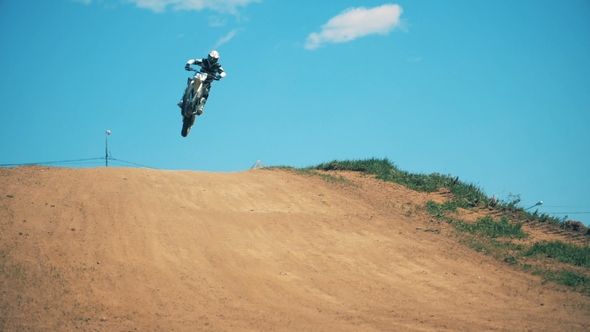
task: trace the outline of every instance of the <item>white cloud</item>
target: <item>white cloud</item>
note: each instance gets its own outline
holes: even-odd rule
[[[138,7],[148,9],[157,12],[164,12],[169,6],[175,10],[194,10],[199,11],[205,9],[210,9],[216,11],[233,14],[237,13],[237,8],[246,6],[250,3],[263,1],[261,0],[127,0],[128,2],[135,3]]]
[[[221,45],[226,43],[235,37],[235,36],[239,31],[239,29],[235,29],[231,31],[227,34],[227,35],[221,38],[216,44],[214,48],[218,48]]]
[[[396,27],[400,25],[400,17],[403,11],[399,5],[393,4],[386,4],[379,7],[368,9],[363,7],[355,8],[350,8],[329,20],[322,28],[321,32],[309,34],[304,48],[312,50],[326,43],[339,43],[348,42],[360,37],[372,34],[386,34]]]

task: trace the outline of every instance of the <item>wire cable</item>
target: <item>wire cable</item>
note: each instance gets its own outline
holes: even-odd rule
[[[44,165],[62,163],[63,163],[84,162],[94,160],[100,160],[100,159],[104,160],[104,156],[100,158],[92,158],[84,159],[68,160],[56,161],[40,162],[28,163],[8,164],[0,164],[0,167],[8,167],[21,166],[40,165]]]
[[[76,159],[70,160],[48,161],[43,162],[23,163],[4,164],[0,164],[0,167],[30,166],[37,165],[67,164],[88,165],[97,165],[101,162],[106,160],[110,161],[114,161],[119,163],[124,166],[130,165],[152,169],[158,169],[156,168],[141,164],[122,160],[110,157],[108,159],[104,157],[99,157],[97,158]]]
[[[158,169],[153,167],[152,167],[136,163],[126,161],[114,158],[109,158],[109,160],[112,160],[128,164],[136,166],[148,168],[153,169]]]
[[[543,205],[543,208],[590,208],[590,206],[565,206],[547,205]]]

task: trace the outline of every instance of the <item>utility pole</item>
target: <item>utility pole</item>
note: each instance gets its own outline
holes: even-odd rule
[[[105,160],[106,166],[104,167],[108,167],[108,161],[109,157],[108,152],[108,137],[111,133],[111,131],[110,130],[106,130],[106,134],[105,139],[106,143],[105,156]]]
[[[525,209],[525,211],[537,206],[541,206],[543,203],[543,201],[540,201],[538,202],[534,205],[530,207]]]

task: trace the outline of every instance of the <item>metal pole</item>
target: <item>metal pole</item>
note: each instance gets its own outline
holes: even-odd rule
[[[104,167],[108,167],[108,137],[112,131],[108,130],[106,132],[105,140],[106,144],[105,153],[105,162],[106,166]]]
[[[540,201],[538,202],[534,205],[530,207],[525,209],[525,211],[537,206],[539,206],[543,204],[543,201]]]

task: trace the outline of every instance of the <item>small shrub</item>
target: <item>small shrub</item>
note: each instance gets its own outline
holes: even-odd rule
[[[511,256],[506,258],[505,257],[504,262],[511,264],[512,265],[518,264],[517,263],[517,259],[515,257]]]
[[[426,207],[427,211],[432,214],[438,214],[442,215],[445,212],[457,212],[457,208],[462,208],[467,209],[471,206],[464,201],[458,200],[452,200],[444,202],[443,204],[438,204],[432,201],[427,202]]]
[[[332,170],[344,170],[361,172],[369,174],[380,174],[390,172],[396,168],[387,158],[379,160],[380,159],[371,158],[373,159],[361,160],[350,160],[340,161],[336,160],[318,165],[312,168],[319,170],[329,171]]]
[[[553,241],[551,242],[546,242],[536,243],[523,254],[527,256],[545,255],[564,263],[590,268],[590,246],[581,247],[560,241]]]
[[[547,270],[536,270],[532,274],[541,276],[547,281],[553,281],[559,284],[573,288],[575,290],[585,294],[590,295],[590,278],[582,274],[566,270],[557,271]]]
[[[460,221],[454,224],[459,231],[465,231],[470,233],[493,238],[501,237],[512,238],[523,238],[528,235],[521,230],[522,224],[512,224],[509,222],[507,217],[502,217],[499,222],[495,222],[492,217],[488,216],[480,219],[475,223],[468,223]]]
[[[564,285],[576,288],[580,287],[582,288],[586,288],[590,287],[590,279],[584,275],[569,271],[563,270],[557,278],[557,282]]]

